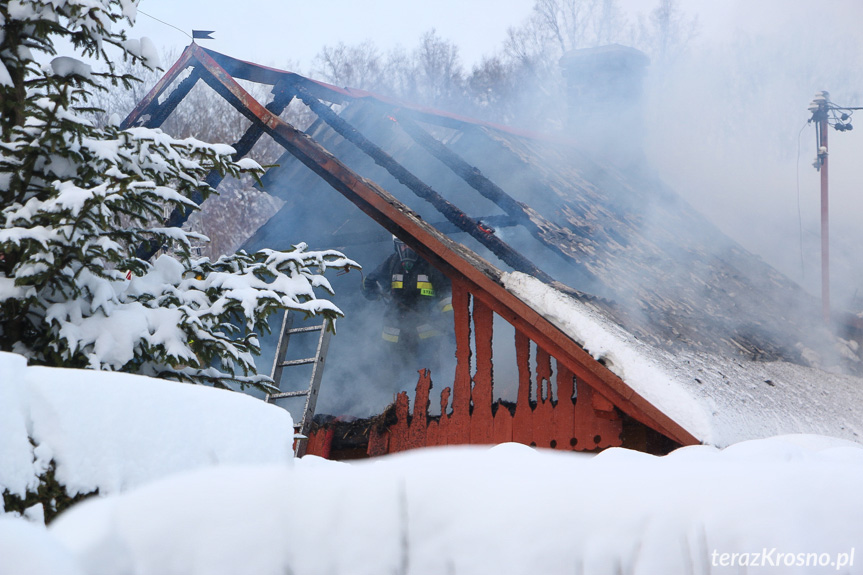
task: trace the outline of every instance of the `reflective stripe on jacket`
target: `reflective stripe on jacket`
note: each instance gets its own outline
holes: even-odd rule
[[[422,274],[418,274],[416,277],[416,284],[415,289],[419,290],[420,296],[433,297],[436,295],[435,289],[428,275]],[[405,286],[404,281],[404,274],[398,273],[392,274],[391,285],[391,290],[413,289],[413,286]]]

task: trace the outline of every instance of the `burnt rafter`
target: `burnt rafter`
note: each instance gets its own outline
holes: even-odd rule
[[[134,110],[122,125],[128,127],[146,116],[150,116],[142,124],[150,129],[160,127],[177,106],[188,94],[201,77],[201,72],[199,66],[194,66],[191,72],[169,95],[163,104],[159,105],[157,96],[149,100],[149,106]],[[259,124],[252,122],[251,126],[246,130],[239,140],[232,145],[235,151],[231,158],[236,161],[246,156],[265,132]],[[278,90],[271,102],[266,105],[267,110],[278,116],[287,108],[294,96],[288,90]],[[192,214],[192,209],[174,209],[164,224],[169,227],[181,227]],[[135,255],[140,259],[148,260],[162,247],[148,244],[139,247]],[[215,190],[224,179],[224,175],[214,169],[209,172],[204,181]],[[196,190],[190,199],[199,205],[205,200]],[[161,89],[167,88],[169,83]]]
[[[153,117],[156,113],[159,107],[158,99],[165,91],[182,73],[188,67],[195,64],[194,54],[196,45],[193,44],[186,48],[177,61],[142,100],[138,104],[121,124],[121,129],[126,129],[130,127],[143,124],[146,118]]]
[[[253,121],[251,125],[236,143],[232,146],[235,150],[233,157],[234,161],[238,160],[248,154],[264,133],[263,127]],[[284,111],[293,99],[294,95],[287,91],[279,91],[274,94],[274,99],[264,107],[272,113],[278,116]],[[224,176],[214,169],[207,177],[207,183],[214,189],[220,184]]]
[[[327,233],[304,240],[310,245],[351,246],[366,244],[378,243],[382,241],[382,235],[379,230],[379,233],[371,232],[339,233]],[[480,224],[488,228],[498,228],[511,227],[517,225],[508,215],[495,215],[481,218]],[[460,233],[462,231],[447,221],[440,221],[430,224],[443,234]]]
[[[170,93],[163,103],[157,106],[153,111],[145,124],[147,128],[157,128],[161,126],[173,112],[179,104],[191,91],[200,78],[200,72],[197,67],[193,67],[188,76],[180,82],[176,88]]]
[[[547,283],[551,283],[553,278],[484,227],[434,190],[375,144],[365,137],[354,127],[313,96],[301,86],[295,85],[296,94],[314,113],[344,138],[351,142],[418,196],[431,204],[454,225],[474,238],[514,270],[529,274]]]
[[[550,250],[562,257],[570,264],[575,264],[585,274],[594,277],[572,253],[563,249],[561,245],[571,246],[580,243],[577,237],[572,232],[553,223],[525,204],[516,200],[488,178],[476,167],[471,165],[461,157],[435,138],[400,110],[395,110],[390,113],[400,128],[419,145],[449,168],[484,197],[496,204]]]

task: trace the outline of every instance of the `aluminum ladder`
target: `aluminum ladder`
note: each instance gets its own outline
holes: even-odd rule
[[[326,320],[317,325],[293,328],[295,313],[290,310],[286,310],[283,319],[275,358],[271,375],[273,381],[279,392],[266,395],[265,402],[272,403],[279,399],[302,397],[306,398],[300,421],[295,427],[295,432],[302,436],[296,439],[294,451],[297,457],[301,457],[305,454],[308,434],[315,411],[317,399],[330,340],[331,332],[326,329]],[[287,360],[288,347],[291,335],[320,331],[314,356],[301,359]],[[285,368],[307,365],[313,364],[312,372],[308,387],[304,389],[283,391],[283,378]]]

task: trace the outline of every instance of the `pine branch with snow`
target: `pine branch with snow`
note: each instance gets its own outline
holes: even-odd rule
[[[134,18],[136,3],[128,0],[72,0],[47,2],[18,0],[0,5],[0,99],[3,103],[0,176],[0,350],[22,353],[34,363],[129,372],[224,386],[231,382],[266,387],[269,379],[256,373],[254,355],[260,351],[256,336],[266,330],[266,316],[285,307],[332,321],[342,313],[331,302],[316,298],[315,288],[333,292],[323,275],[327,268],[358,267],[338,252],[312,252],[302,243],[289,252],[240,253],[215,261],[190,259],[190,244],[207,238],[161,224],[168,213],[198,209],[192,198],[205,198],[215,192],[205,181],[212,169],[229,176],[261,173],[260,165],[250,160],[233,161],[231,146],[172,137],[158,130],[93,125],[91,95],[110,82],[128,83],[130,76],[116,74],[104,46],[111,44],[125,57],[151,64],[149,42],[128,40],[122,31],[112,31],[112,24]],[[37,65],[33,50],[55,57],[54,37],[67,38],[82,55],[107,64],[107,71],[97,72],[76,57],[56,56],[47,67]],[[167,247],[172,254],[151,263],[139,257],[143,246]]]

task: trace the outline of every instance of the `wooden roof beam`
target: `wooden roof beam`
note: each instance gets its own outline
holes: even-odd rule
[[[527,229],[530,234],[553,252],[564,259],[569,264],[577,266],[583,274],[595,280],[595,276],[570,253],[563,250],[558,243],[563,237],[573,244],[578,243],[578,239],[570,230],[553,223],[525,204],[516,200],[488,178],[476,167],[470,164],[426,131],[400,110],[393,110],[392,114],[400,128],[419,145],[487,199],[494,203]]]
[[[139,103],[121,124],[121,129],[125,129],[139,124],[145,116],[156,117],[159,108],[158,99],[164,92],[182,73],[187,67],[194,64],[197,45],[193,43],[185,49],[178,60],[174,64]],[[171,109],[166,116],[170,114],[174,109]]]
[[[513,269],[529,274],[547,283],[554,281],[552,277],[543,271],[497,236],[483,228],[479,223],[443,197],[361,133],[352,125],[323,104],[302,87],[296,86],[297,96],[319,117],[344,138],[352,143],[400,182],[422,199],[428,202],[456,227],[467,233]]]

